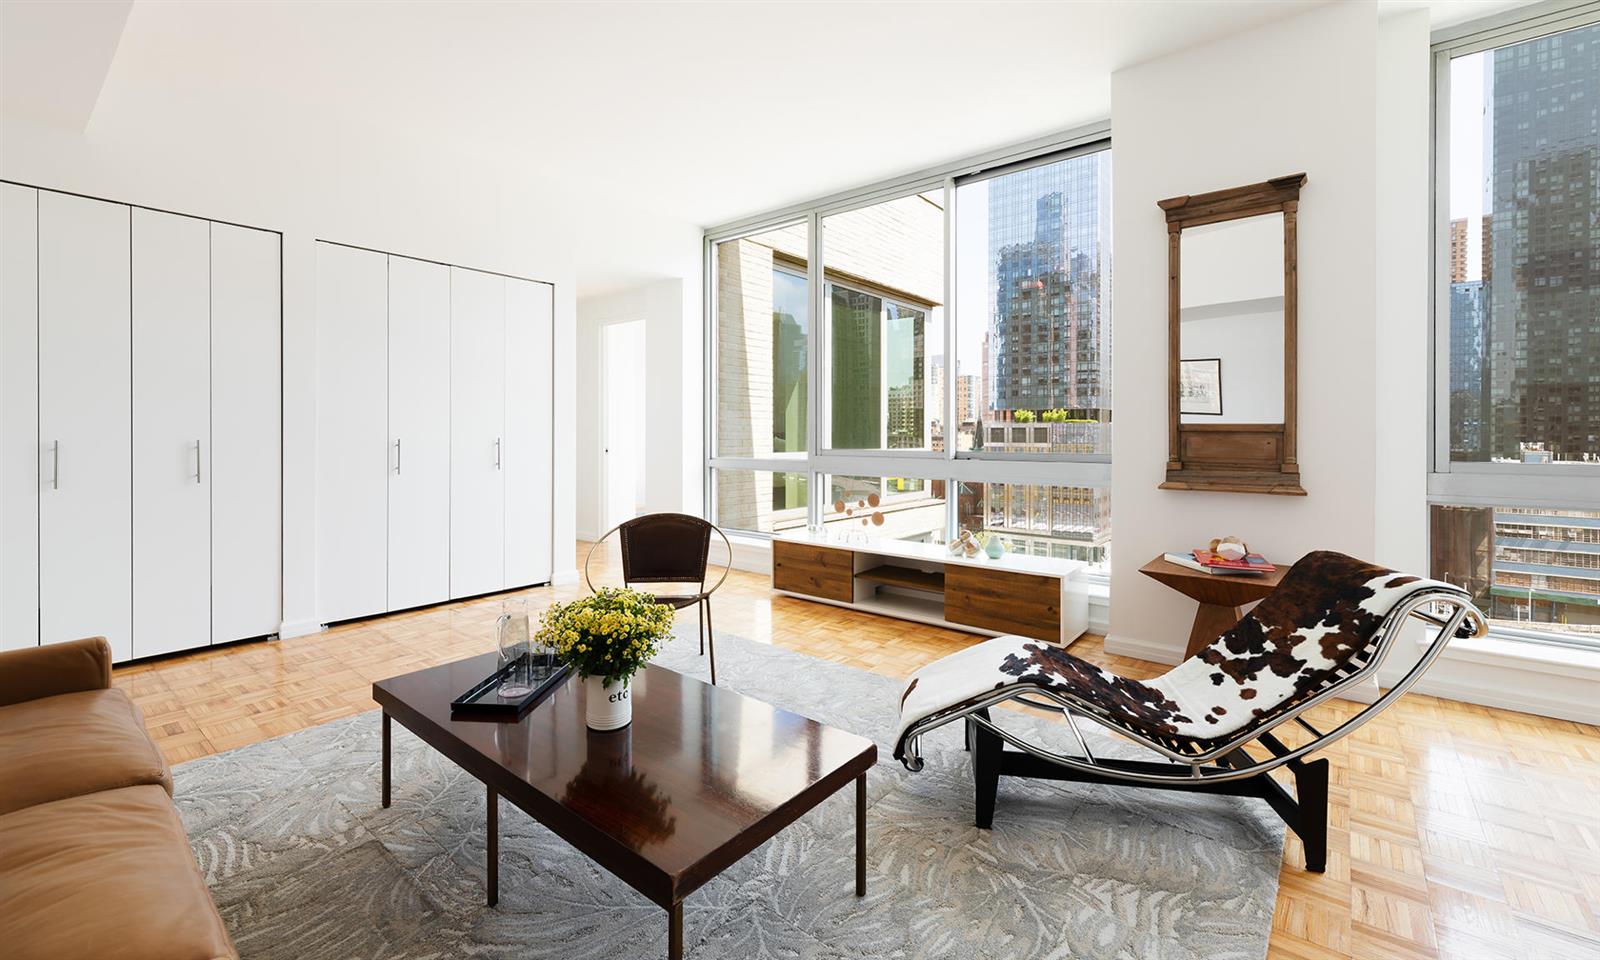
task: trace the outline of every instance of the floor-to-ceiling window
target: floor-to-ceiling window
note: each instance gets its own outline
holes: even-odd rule
[[[728,529],[768,534],[806,527],[870,536],[938,541],[963,529],[993,532],[1016,552],[1104,563],[1110,548],[1109,462],[1111,451],[1111,155],[1104,129],[1056,145],[1002,152],[925,176],[868,188],[707,233],[709,450],[709,506],[717,523]]]
[[[1429,483],[1431,563],[1434,575],[1467,586],[1502,636],[1600,646],[1600,14],[1565,11],[1462,36],[1435,48],[1437,172],[1433,471]]]

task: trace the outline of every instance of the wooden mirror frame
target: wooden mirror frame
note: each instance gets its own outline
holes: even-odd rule
[[[1308,178],[1303,172],[1249,185],[1198,195],[1188,195],[1157,201],[1166,216],[1168,235],[1168,316],[1169,338],[1168,389],[1169,451],[1162,489],[1204,490],[1302,496],[1296,450],[1297,393],[1297,212],[1299,191]],[[1181,332],[1181,232],[1187,228],[1273,213],[1283,214],[1284,246],[1283,317],[1284,321],[1283,418],[1282,424],[1184,424],[1180,410]]]

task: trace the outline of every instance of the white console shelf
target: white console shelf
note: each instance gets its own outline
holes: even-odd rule
[[[1018,634],[1066,646],[1087,630],[1089,590],[1084,562],[1007,553],[996,559],[951,554],[947,545],[887,539],[875,539],[825,532],[796,531],[773,538],[773,580],[776,593],[987,636]]]

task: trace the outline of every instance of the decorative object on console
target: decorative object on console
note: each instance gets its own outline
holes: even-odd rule
[[[969,530],[962,528],[956,538],[950,542],[948,549],[951,556],[964,556],[968,558],[974,558],[983,552],[982,533],[975,534]]]
[[[1005,554],[1005,546],[1000,537],[985,530],[977,535],[982,545],[985,554],[991,559],[998,559]]]
[[[1235,561],[1244,559],[1250,552],[1247,544],[1239,538],[1232,536],[1227,536],[1219,538],[1213,538],[1208,545],[1208,550],[1226,560]]]
[[[1141,682],[1118,676],[1058,649],[1016,637],[1001,637],[945,657],[915,672],[904,689],[894,756],[914,773],[923,767],[918,738],[939,726],[964,718],[974,760],[979,828],[991,827],[1000,775],[1254,796],[1266,800],[1304,841],[1307,870],[1322,872],[1326,864],[1328,761],[1302,759],[1349,733],[1403,695],[1454,637],[1481,635],[1486,621],[1460,587],[1401,573],[1329,551],[1306,554],[1283,578],[1282,587],[1210,644],[1162,676]],[[1079,756],[1053,752],[1007,731],[990,716],[989,707],[1010,701],[1061,712],[1076,734],[1076,717],[1091,719],[1162,757],[1156,761],[1098,760],[1078,733]],[[1326,734],[1307,724],[1301,715],[1312,707],[1375,676],[1410,616],[1439,628],[1415,665],[1389,691]],[[1313,738],[1303,746],[1288,748],[1271,731],[1292,720],[1306,726]],[[1269,775],[1286,766],[1297,781],[1293,797]],[[1245,751],[1253,742],[1271,755],[1261,760]],[[1318,641],[1306,643],[1303,634],[1315,630]],[[1005,751],[1003,741],[1021,750]]]
[[[632,713],[629,687],[632,676],[658,652],[662,639],[672,631],[674,608],[658,602],[654,596],[626,588],[602,588],[592,595],[566,604],[555,604],[542,615],[538,639],[556,649],[559,657],[585,679],[588,727],[597,730],[615,730],[630,724]]]
[[[853,505],[841,498],[834,501],[833,506],[834,513],[843,517],[847,523],[859,519],[860,526],[883,526],[885,519],[883,512],[877,508],[881,505],[881,496],[876,493],[872,493],[857,499]]]
[[[1163,488],[1302,495],[1297,456],[1297,248],[1298,196],[1307,176],[1298,173],[1251,185],[1158,201],[1168,224],[1168,453]],[[1230,364],[1229,411],[1224,415],[1219,371],[1225,357]],[[1186,352],[1206,359],[1183,359]]]

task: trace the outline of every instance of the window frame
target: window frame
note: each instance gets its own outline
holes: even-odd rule
[[[1449,241],[1451,61],[1576,28],[1600,24],[1600,0],[1550,0],[1433,32],[1431,50],[1430,144],[1432,181],[1430,195],[1429,371],[1428,462],[1426,506],[1518,507],[1600,512],[1600,463],[1535,464],[1452,461],[1450,445],[1450,284]],[[1491,624],[1490,633],[1495,638],[1593,650],[1593,641],[1572,639],[1557,629],[1536,630]],[[1429,556],[1432,552],[1431,522],[1428,526]]]
[[[715,470],[754,470],[808,475],[807,526],[820,525],[824,515],[823,487],[829,475],[900,477],[945,482],[949,491],[962,482],[1034,484],[1110,488],[1110,455],[957,452],[953,424],[958,398],[949,373],[955,367],[955,187],[967,177],[999,176],[1026,165],[1041,164],[1112,148],[1111,124],[1103,121],[868,185],[708,228],[703,235],[703,444],[707,454],[702,465],[704,514],[716,522]],[[940,417],[946,425],[945,450],[861,450],[824,448],[826,406],[831,399],[825,346],[830,336],[824,254],[823,219],[916,194],[937,191],[944,193],[944,303],[940,305],[941,329],[926,333],[926,350],[931,356],[942,338],[946,388]],[[724,457],[717,452],[718,309],[717,260],[719,244],[801,224],[807,229],[808,330],[807,341],[808,388],[806,450],[763,457]],[[947,496],[946,536],[954,534],[957,520],[957,498]],[[741,537],[772,539],[770,532],[739,530]],[[843,280],[842,285],[858,290],[858,285]]]
[[[1560,1],[1536,5],[1435,34],[1432,49],[1431,147],[1433,184],[1431,194],[1430,372],[1429,467],[1427,490],[1429,503],[1494,506],[1539,506],[1578,510],[1600,510],[1600,463],[1527,464],[1451,461],[1449,382],[1450,345],[1449,216],[1450,164],[1449,129],[1450,65],[1454,59],[1600,22],[1600,3],[1593,0],[1575,5]]]

